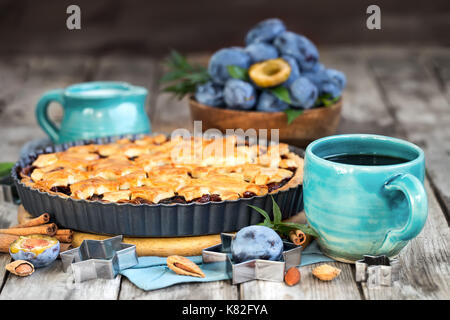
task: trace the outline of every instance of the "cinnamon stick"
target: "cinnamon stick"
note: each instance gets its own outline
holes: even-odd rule
[[[72,244],[70,243],[60,243],[60,252],[62,252],[72,249]]]
[[[57,239],[58,239],[59,242],[64,243],[71,243],[73,239],[73,236],[69,234],[64,234],[60,235],[56,234],[54,237]]]
[[[38,226],[22,228],[18,228],[0,229],[0,233],[14,235],[23,236],[35,234],[39,234],[44,235],[53,236],[55,235],[57,231],[57,227],[55,223],[49,223],[51,224],[46,224]]]
[[[72,235],[73,237],[73,231],[70,229],[58,229],[56,233],[56,235]]]
[[[9,252],[9,248],[12,243],[13,242],[19,238],[20,237],[16,235],[4,234],[0,234],[0,252],[7,253]]]
[[[71,243],[73,239],[73,231],[69,229],[60,229],[56,232],[55,236],[60,242],[67,243]]]
[[[28,220],[20,224],[10,227],[11,228],[23,228],[37,226],[41,225],[46,224],[50,221],[50,216],[48,213],[44,213],[38,217],[31,219]]]
[[[306,240],[306,235],[300,230],[294,230],[289,233],[289,237],[292,242],[296,245],[298,246],[304,244]]]

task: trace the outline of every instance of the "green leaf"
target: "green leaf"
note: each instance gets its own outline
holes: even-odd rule
[[[185,79],[193,83],[203,83],[209,80],[209,74],[200,72],[196,73],[185,74]]]
[[[263,226],[273,229],[274,229],[274,225],[270,222],[269,222],[266,220],[264,220],[264,222],[257,224]]]
[[[192,92],[195,91],[195,85],[185,82],[180,82],[173,85],[163,88],[163,92],[165,92],[174,93],[175,97],[176,97],[180,100],[187,94]]]
[[[189,68],[189,64],[187,61],[187,59],[175,50],[172,50],[170,55],[169,62],[169,63],[175,67],[182,69],[187,69]]]
[[[185,72],[181,70],[176,70],[168,72],[167,73],[163,75],[159,81],[162,83],[167,82],[172,82],[172,81],[180,79],[186,76],[186,72]]]
[[[304,224],[293,223],[289,222],[282,222],[278,225],[281,227],[289,228],[290,229],[289,231],[298,229],[305,233],[315,237],[319,237],[319,235],[310,227]]]
[[[270,217],[266,211],[258,207],[257,207],[251,205],[247,205],[252,208],[264,216],[265,220],[261,223],[259,225],[265,226],[271,228],[275,231],[287,238],[289,237],[289,232],[293,230],[300,230],[305,233],[315,237],[319,236],[313,229],[305,224],[301,224],[288,222],[282,222],[281,219],[282,215],[279,207],[272,197],[273,205],[273,209],[274,219],[273,223],[270,219]]]
[[[274,224],[276,225],[280,223],[282,219],[282,215],[280,209],[278,205],[275,201],[272,196],[271,196],[273,204],[273,210],[274,220]]]
[[[303,112],[303,110],[292,109],[290,108],[284,111],[287,117],[287,122],[289,126],[298,116],[300,116]]]
[[[14,163],[10,162],[3,162],[1,163],[0,164],[0,177],[3,177],[9,175],[13,166],[14,166]]]
[[[263,223],[269,222],[267,223],[270,223],[271,222],[270,217],[266,211],[258,207],[251,205],[247,205],[258,212],[262,215],[263,215],[265,219]]]
[[[292,103],[289,92],[287,88],[282,86],[278,86],[271,89],[269,89],[271,93],[275,95],[276,97],[282,101],[287,103],[290,104]]]
[[[241,80],[246,81],[248,81],[248,70],[244,68],[238,66],[232,65],[228,65],[227,68],[228,72],[232,78]]]
[[[162,91],[171,93],[179,99],[182,99],[185,95],[192,94],[196,91],[197,86],[210,80],[210,77],[206,68],[196,64],[190,64],[185,57],[173,49],[170,54],[166,62],[168,70],[160,79],[160,83],[168,83],[169,85],[163,88]]]
[[[314,106],[317,107],[323,106],[327,107],[332,105],[336,103],[340,98],[341,97],[332,98],[331,95],[327,94],[325,94],[317,98]]]

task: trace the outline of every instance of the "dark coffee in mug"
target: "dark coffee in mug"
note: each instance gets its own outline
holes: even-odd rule
[[[335,154],[337,155],[332,155],[324,157],[324,159],[335,162],[345,164],[355,165],[372,166],[392,165],[404,163],[410,161],[407,159],[385,155],[373,154]]]
[[[395,257],[409,240],[417,236],[424,226],[427,217],[428,205],[426,193],[423,183],[425,175],[425,159],[423,151],[417,146],[409,142],[391,137],[365,134],[351,134],[325,137],[310,143],[305,153],[303,188],[304,209],[308,223],[320,235],[317,239],[323,253],[339,261],[352,262],[362,259],[366,255]]]

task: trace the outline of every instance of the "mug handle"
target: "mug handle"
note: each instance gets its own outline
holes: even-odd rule
[[[57,142],[59,138],[59,128],[49,119],[48,114],[48,107],[51,102],[58,102],[64,108],[63,101],[63,95],[64,89],[56,89],[47,92],[42,95],[37,104],[36,109],[36,117],[38,122],[41,127],[49,136],[53,142]]]
[[[409,217],[407,222],[402,228],[389,231],[379,251],[382,252],[387,251],[394,246],[397,241],[407,241],[417,236],[424,227],[428,213],[428,202],[426,192],[421,181],[413,175],[408,173],[407,173],[394,176],[385,182],[384,188],[388,191],[402,191],[406,198],[409,206]]]

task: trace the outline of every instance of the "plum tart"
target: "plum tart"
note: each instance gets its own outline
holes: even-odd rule
[[[90,201],[139,204],[165,204],[217,202],[264,195],[293,187],[302,183],[303,175],[303,159],[289,150],[288,145],[282,143],[268,146],[255,145],[239,140],[235,135],[219,139],[193,138],[186,139],[179,137],[170,139],[163,135],[142,137],[134,140],[126,138],[105,144],[91,144],[74,146],[60,152],[41,154],[28,166],[21,169],[20,176],[22,183],[29,187],[51,194]]]

